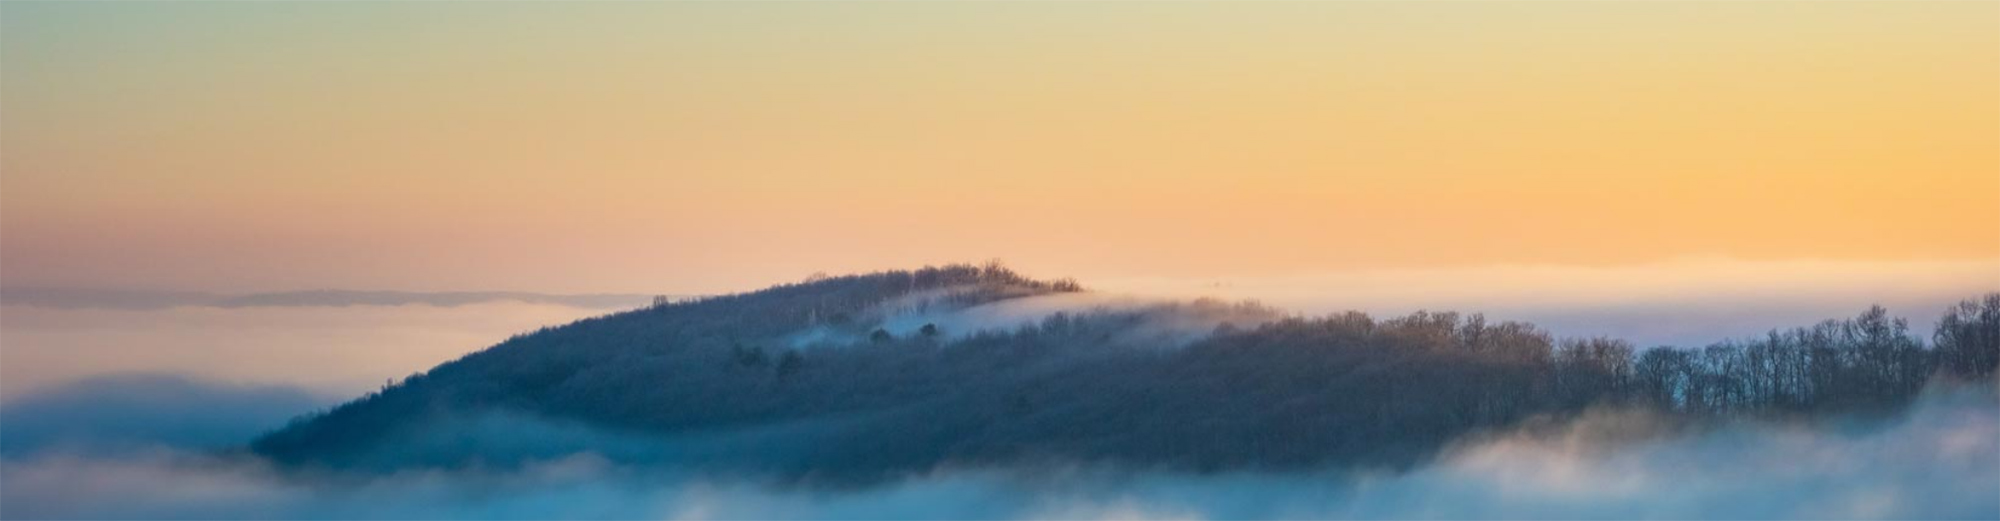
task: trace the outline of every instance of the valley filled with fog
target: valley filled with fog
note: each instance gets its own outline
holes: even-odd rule
[[[1408,472],[1175,473],[1080,467],[1015,472],[1002,470],[940,470],[866,488],[829,490],[635,468],[584,453],[510,469],[418,470],[362,477],[287,473],[255,460],[168,448],[109,456],[54,452],[0,462],[6,472],[0,500],[10,518],[428,518],[515,519],[569,518],[756,519],[799,518],[846,519],[955,518],[1177,519],[1316,518],[1407,519],[1531,518],[1938,519],[1987,518],[1999,511],[2000,417],[1991,390],[1932,394],[1906,415],[1887,420],[1836,422],[1809,427],[1760,424],[1729,425],[1693,433],[1649,433],[1653,419],[1614,412],[1496,434],[1457,445],[1436,462]]]
[[[1141,424],[1074,428],[1147,409],[1152,398],[1119,398],[1094,406],[1051,391],[997,405],[1022,419],[946,419],[1028,436],[984,449],[951,449],[922,439],[870,441],[935,413],[855,410],[774,424],[731,419],[731,409],[768,410],[743,397],[664,416],[661,424],[588,420],[567,408],[547,410],[464,401],[378,448],[345,446],[370,438],[267,436],[287,424],[405,391],[430,369],[499,340],[616,310],[547,300],[118,305],[121,300],[15,300],[0,308],[0,506],[8,517],[669,518],[1357,518],[1573,517],[1976,518],[2000,513],[2000,405],[1993,379],[1908,385],[1907,404],[1884,409],[1872,393],[1801,408],[1793,394],[1701,397],[1693,379],[1661,398],[1666,408],[1588,398],[1419,443],[1366,442],[1341,430],[1415,427],[1409,421],[1350,415],[1353,401],[1325,402],[1331,423],[1157,432]],[[1298,321],[1301,315],[1281,308],[1210,300],[1186,304],[1134,292],[1079,291],[987,271],[927,291],[809,296],[844,280],[876,284],[872,278],[832,280],[772,291],[804,292],[817,303],[861,297],[861,315],[805,315],[807,328],[729,332],[728,367],[654,370],[721,379],[781,393],[827,384],[810,376],[846,354],[941,345],[945,352],[991,351],[1033,340],[1078,353],[1213,351],[1221,338]],[[1739,293],[1630,302],[1684,333],[1704,329],[1739,331],[1744,321],[1702,322]],[[1452,314],[1381,321],[1379,328],[1424,327],[1448,319],[1450,334],[1515,335],[1503,321],[1481,326]],[[1542,305],[1533,311],[1558,324],[1592,322],[1604,310],[1572,301],[1569,308]],[[1445,358],[1393,370],[1420,381],[1437,370],[1473,370]],[[1768,307],[1754,317],[1803,315],[1840,303]],[[1336,365],[1319,370],[1346,391],[1369,389]],[[1178,422],[1263,423],[1182,409]],[[744,297],[696,299],[658,309],[707,309]],[[1407,397],[1355,396],[1387,407],[1430,408]],[[1956,300],[1922,293],[1897,297],[1943,310]],[[1065,436],[1108,436],[1084,445],[1045,445]],[[1616,344],[1555,345],[1558,357]],[[1065,414],[1040,407],[1104,407],[1100,413]],[[1529,295],[1487,291],[1480,298],[1537,301]],[[1245,396],[1281,398],[1292,392],[1244,389]],[[1937,319],[1917,312],[1927,340]],[[1845,299],[1869,295],[1861,276]],[[1005,443],[1036,447],[1022,460]]]

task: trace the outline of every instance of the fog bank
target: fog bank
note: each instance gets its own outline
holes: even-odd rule
[[[350,396],[494,344],[511,335],[604,313],[601,309],[505,302],[446,307],[422,305],[334,307],[183,307],[141,310],[56,308],[0,305],[0,398],[92,375],[140,372],[169,373],[233,383],[301,386],[314,392]]]
[[[166,450],[112,459],[56,451],[1,463],[0,516],[60,518],[784,518],[1099,518],[1178,519],[1293,518],[1992,518],[2000,512],[2000,403],[1991,388],[1934,392],[1905,414],[1884,420],[1853,419],[1812,424],[1739,423],[1708,429],[1662,429],[1671,422],[1632,412],[1602,411],[1571,421],[1548,423],[1466,441],[1433,464],[1402,474],[1271,473],[1183,474],[1092,468],[1015,470],[991,468],[941,470],[859,490],[775,485],[746,477],[682,475],[620,466],[592,454],[574,454],[516,468],[407,471],[384,475],[284,473],[254,459]]]
[[[422,305],[446,307],[505,302],[566,306],[612,310],[640,307],[652,301],[655,296],[640,294],[557,294],[493,291],[414,292],[408,291],[314,290],[237,294],[224,294],[207,292],[46,287],[0,287],[0,301],[8,305],[63,308],[125,309],[129,310],[192,307],[242,308],[249,307],[321,307]]]
[[[0,457],[22,457],[55,451],[110,456],[167,448],[189,450],[214,450],[236,447],[302,413],[337,403],[340,399],[283,386],[242,386],[200,381],[180,376],[160,374],[122,374],[91,377],[48,388],[0,402]]]

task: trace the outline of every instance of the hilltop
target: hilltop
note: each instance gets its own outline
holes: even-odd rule
[[[1308,319],[1248,303],[1151,301],[1099,295],[1067,280],[1042,282],[989,263],[815,278],[753,292],[670,302],[527,333],[295,422],[254,442],[253,451],[290,466],[385,470],[431,466],[500,465],[589,451],[620,462],[708,472],[743,472],[844,483],[954,467],[1042,465],[1105,465],[1192,470],[1409,467],[1466,435],[1598,407],[1637,407],[1673,418],[1780,417],[1893,412],[1934,382],[1990,379],[2000,354],[2000,294],[1949,309],[1931,342],[1909,335],[1903,322],[1874,307],[1859,316],[1696,349],[1639,348],[1612,338],[1561,339],[1532,325],[1444,311],[1381,319],[1353,312]]]

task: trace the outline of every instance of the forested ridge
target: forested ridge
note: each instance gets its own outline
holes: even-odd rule
[[[1955,381],[1990,382],[2000,361],[2000,293],[1947,309],[1928,342],[1878,306],[1849,318],[1696,348],[1646,347],[1608,338],[1561,339],[1531,325],[1440,311],[1379,320],[1356,311],[1306,319],[1252,304],[1211,301],[1097,304],[1073,281],[1036,281],[990,263],[821,278],[749,293],[669,302],[520,335],[325,412],[309,415],[254,442],[252,450],[289,465],[352,468],[493,464],[586,451],[637,463],[847,481],[941,468],[989,465],[1099,464],[1194,470],[1314,468],[1332,466],[1402,468],[1422,461],[1458,437],[1542,417],[1573,415],[1592,407],[1630,407],[1688,419],[1894,413],[1930,385]]]

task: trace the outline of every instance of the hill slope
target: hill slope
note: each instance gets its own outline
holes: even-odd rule
[[[1685,417],[1895,410],[1939,374],[1956,379],[1989,378],[2000,355],[2000,294],[1950,311],[1932,348],[1877,308],[1858,317],[1697,350],[1645,349],[1608,339],[1558,340],[1530,325],[1441,312],[1378,320],[1356,312],[1306,320],[1250,304],[1137,302],[1085,293],[1073,283],[1034,281],[997,266],[951,266],[812,280],[750,293],[686,301],[600,317],[522,335],[264,436],[251,449],[285,464],[367,469],[498,464],[590,451],[625,462],[713,472],[751,472],[846,483],[953,466],[1104,464],[1196,470],[1305,468],[1329,466],[1401,467],[1420,462],[1457,437],[1539,416],[1572,414],[1596,404],[1644,407]]]

